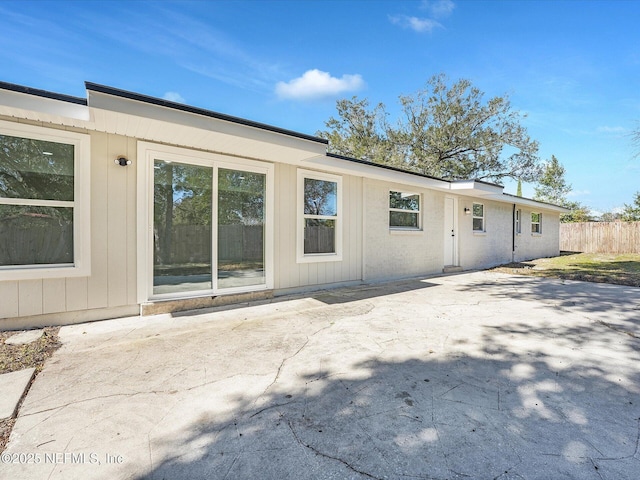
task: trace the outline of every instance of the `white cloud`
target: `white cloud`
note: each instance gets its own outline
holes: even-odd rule
[[[365,84],[360,74],[351,75],[345,74],[340,78],[332,77],[328,72],[324,72],[316,69],[306,71],[301,77],[292,79],[288,82],[278,82],[275,88],[275,92],[279,98],[283,99],[304,100],[315,99],[334,96],[347,92],[360,90]]]
[[[163,95],[163,99],[166,100],[179,103],[186,103],[186,101],[180,94],[176,92],[168,91]]]
[[[443,26],[438,22],[431,19],[402,15],[388,16],[392,24],[397,25],[403,28],[410,29],[420,33],[425,32],[430,32],[437,28]]]
[[[566,195],[569,197],[576,197],[589,195],[592,193],[588,190],[572,190]]]
[[[628,130],[626,128],[619,126],[612,127],[608,126],[601,126],[597,128],[597,131],[601,133],[624,133]]]
[[[455,8],[455,3],[451,0],[423,0],[421,8],[429,11],[431,16],[435,18],[443,18],[448,16],[452,13]]]

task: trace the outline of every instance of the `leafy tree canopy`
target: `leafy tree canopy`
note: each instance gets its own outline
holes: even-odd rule
[[[567,205],[567,195],[571,190],[571,185],[566,182],[565,177],[566,170],[560,163],[556,157],[552,155],[551,159],[544,164],[541,175],[538,179],[538,186],[535,187],[534,199],[537,200],[562,206]]]
[[[550,160],[544,163],[540,177],[538,179],[538,184],[535,188],[534,199],[556,205],[562,206],[571,210],[569,213],[560,215],[560,220],[563,223],[578,222],[588,222],[594,219],[588,207],[576,201],[568,201],[567,196],[573,187],[566,182],[565,175],[566,171],[564,167],[553,154]]]
[[[507,96],[484,99],[484,94],[468,80],[462,79],[449,86],[447,76],[440,74],[431,78],[423,89],[411,95],[399,96],[401,111],[395,126],[389,123],[385,105],[381,103],[371,109],[368,100],[354,97],[337,101],[338,118],[332,117],[325,123],[328,131],[318,131],[317,135],[329,141],[329,150],[334,153],[390,165],[446,179],[475,179],[498,182],[505,178],[521,179],[525,181],[535,181],[539,173],[538,143],[530,138],[521,123],[524,116],[513,109]]]
[[[623,221],[640,221],[640,191],[635,193],[634,200],[633,204],[625,204],[620,216]]]

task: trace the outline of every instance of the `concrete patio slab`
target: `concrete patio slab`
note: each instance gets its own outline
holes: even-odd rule
[[[3,458],[1,479],[405,479],[637,479],[640,466],[640,288],[476,272],[444,277],[349,288],[264,301],[244,307],[150,317],[123,319],[65,327],[59,331],[63,347],[48,361],[25,399]]]
[[[11,417],[15,412],[18,404],[22,396],[32,379],[35,372],[35,367],[22,370],[3,374],[0,374],[0,392],[3,392],[0,396],[0,420]]]
[[[34,330],[29,330],[15,334],[7,338],[5,341],[6,344],[17,345],[25,345],[37,340],[42,336],[44,329],[36,329]]]

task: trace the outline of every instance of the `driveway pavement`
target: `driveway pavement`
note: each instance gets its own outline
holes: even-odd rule
[[[1,479],[564,479],[639,479],[640,468],[640,288],[475,272],[452,276],[342,289],[203,313],[114,320],[61,328],[62,348],[50,359],[32,387],[22,407],[0,469]]]

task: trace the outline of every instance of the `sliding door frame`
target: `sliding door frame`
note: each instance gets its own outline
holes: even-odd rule
[[[172,300],[240,293],[274,289],[274,224],[275,220],[274,197],[274,182],[275,166],[271,163],[171,146],[139,141],[137,151],[137,202],[138,210],[137,233],[137,294],[138,304],[156,300]],[[183,164],[209,167],[213,169],[212,202],[212,289],[153,295],[154,245],[154,160],[161,160]],[[264,264],[265,284],[225,288],[218,288],[218,172],[219,168],[265,174],[265,185]]]

